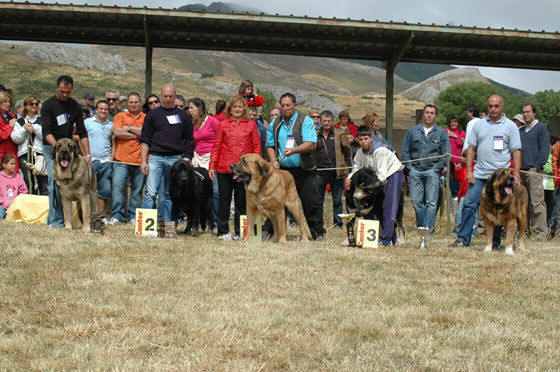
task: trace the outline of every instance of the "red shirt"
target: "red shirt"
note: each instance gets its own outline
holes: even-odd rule
[[[358,127],[352,122],[349,122],[347,128],[349,132],[353,137],[353,138],[357,138]],[[339,122],[335,124],[334,128],[340,128],[340,122]]]
[[[245,98],[248,106],[253,106],[258,107],[262,106],[265,102],[264,98],[262,96],[256,95],[252,95],[254,96],[246,96]]]
[[[459,164],[463,161],[460,159],[462,152],[462,150],[466,135],[465,132],[458,128],[454,130],[448,127],[447,131],[449,136],[450,143],[451,153],[454,157],[451,158],[451,162],[455,164]],[[455,137],[452,136],[451,133],[455,135]]]
[[[18,159],[17,150],[17,146],[11,138],[11,136],[13,129],[9,124],[9,120],[10,120],[16,117],[12,113],[8,112],[8,121],[5,121],[2,115],[0,115],[0,160],[5,153],[9,153],[15,156],[16,162],[16,172],[19,171]]]
[[[260,139],[255,121],[247,119],[242,119],[238,122],[232,118],[228,118],[221,122],[218,128],[212,150],[211,155],[209,170],[215,170],[219,173],[224,173],[231,174],[230,165],[239,161],[242,155],[249,153],[261,154]]]
[[[226,113],[227,112],[223,111],[217,114],[213,115],[214,118],[218,120],[218,122],[219,122],[223,121],[226,117]]]

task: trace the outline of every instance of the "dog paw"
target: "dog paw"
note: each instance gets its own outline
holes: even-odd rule
[[[492,251],[492,245],[490,244],[491,245],[486,245],[484,249],[484,252],[489,253],[493,252]]]
[[[513,252],[513,247],[511,246],[507,246],[505,249],[505,254],[507,255],[511,255],[515,254]]]
[[[191,230],[189,235],[193,237],[198,237],[200,234],[198,230]]]

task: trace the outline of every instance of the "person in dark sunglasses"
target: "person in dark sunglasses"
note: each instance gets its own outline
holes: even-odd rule
[[[109,117],[112,122],[114,118],[114,116],[118,113],[123,111],[119,109],[120,99],[120,94],[118,90],[110,89],[109,88],[106,92],[105,100],[109,103]]]
[[[145,113],[160,106],[161,105],[160,100],[158,96],[154,94],[150,94],[146,99],[144,105],[143,103],[142,111]]]

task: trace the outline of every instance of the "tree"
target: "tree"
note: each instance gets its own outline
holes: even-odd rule
[[[490,84],[479,82],[474,83],[468,82],[454,85],[439,93],[434,102],[438,109],[437,123],[441,126],[447,127],[449,122],[452,117],[457,117],[464,128],[468,122],[467,111],[470,106],[475,106],[479,111],[484,112],[486,111],[488,97],[496,93],[504,98],[504,112],[507,117],[511,118],[516,114],[521,112],[521,108],[524,102],[523,98],[508,91]]]
[[[560,116],[560,92],[552,90],[538,91],[537,93],[528,101],[536,106],[537,118],[541,121],[546,124],[550,124],[552,116]]]

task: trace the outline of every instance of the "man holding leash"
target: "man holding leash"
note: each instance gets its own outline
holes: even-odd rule
[[[517,126],[503,114],[504,102],[502,97],[498,95],[491,95],[488,100],[488,115],[480,120],[473,127],[468,139],[469,145],[467,152],[466,169],[466,180],[471,184],[465,197],[460,224],[457,229],[457,240],[450,245],[450,247],[461,247],[470,245],[474,219],[480,205],[482,190],[491,174],[498,168],[509,168],[512,156],[514,161],[514,169],[513,174],[516,185],[520,186],[521,142]],[[477,164],[473,172],[472,167],[475,153],[477,157]]]

